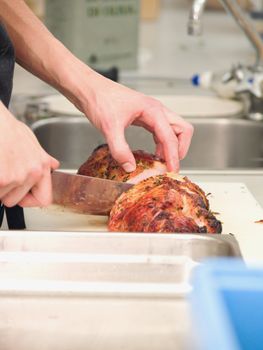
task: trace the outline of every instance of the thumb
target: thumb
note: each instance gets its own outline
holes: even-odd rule
[[[50,158],[50,166],[52,170],[56,170],[60,165],[60,162],[58,160],[51,156],[49,156]]]
[[[54,170],[58,168],[60,163],[59,162],[56,158],[51,157],[51,168]]]
[[[127,144],[124,133],[124,130],[119,128],[114,128],[114,130],[112,129],[108,135],[105,135],[111,154],[115,160],[119,163],[126,172],[131,172],[135,170],[136,168],[136,164],[135,159],[128,144]]]

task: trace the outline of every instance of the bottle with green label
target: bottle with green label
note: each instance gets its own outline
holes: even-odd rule
[[[138,42],[140,0],[46,0],[46,22],[47,26],[56,37],[60,40],[77,56],[86,63],[96,69],[106,69],[115,66],[121,69],[135,69],[137,66]]]

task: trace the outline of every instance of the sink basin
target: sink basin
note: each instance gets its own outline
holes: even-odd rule
[[[188,118],[188,121],[193,124],[195,131],[191,147],[187,156],[181,163],[182,169],[230,169],[253,168],[263,167],[263,123],[243,119],[213,118]],[[72,117],[68,116],[61,116],[45,119],[35,122],[31,126],[43,148],[49,153],[60,160],[62,168],[75,169],[88,158],[94,148],[105,141],[103,137],[84,117],[76,116]],[[154,153],[154,143],[151,134],[141,128],[132,126],[126,130],[126,137],[132,149],[143,149]]]

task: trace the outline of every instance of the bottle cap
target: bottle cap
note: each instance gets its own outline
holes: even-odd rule
[[[191,80],[193,85],[196,86],[200,86],[200,77],[197,73],[195,76],[194,74]]]

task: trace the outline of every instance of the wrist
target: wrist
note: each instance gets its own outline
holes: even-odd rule
[[[1,101],[0,99],[0,121],[5,122],[17,122],[17,120],[12,114],[5,106]]]
[[[68,51],[67,55],[64,55],[63,61],[64,63],[56,74],[57,74],[57,89],[73,103],[77,108],[83,112],[89,110],[92,103],[96,97],[95,96],[96,87],[98,83],[102,77],[88,66]]]

